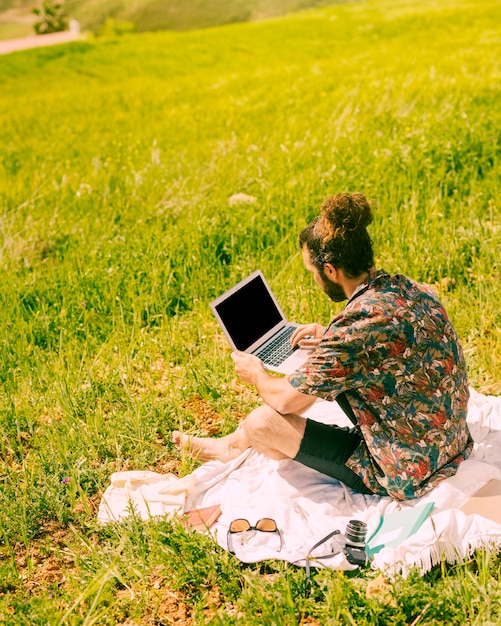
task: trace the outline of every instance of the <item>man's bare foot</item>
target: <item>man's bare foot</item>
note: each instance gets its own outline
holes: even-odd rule
[[[179,451],[188,453],[194,458],[204,462],[214,460],[218,460],[226,462],[238,457],[244,451],[231,445],[231,435],[220,438],[206,438],[191,436],[185,434],[178,431],[173,431],[172,436],[173,443]]]

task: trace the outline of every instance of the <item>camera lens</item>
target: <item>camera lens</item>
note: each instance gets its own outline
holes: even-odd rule
[[[359,544],[364,544],[366,536],[367,529],[367,525],[363,522],[358,520],[350,520],[347,525],[345,534],[347,541],[352,543]]]

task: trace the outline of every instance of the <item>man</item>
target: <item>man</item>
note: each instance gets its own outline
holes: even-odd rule
[[[402,275],[391,276],[374,268],[372,242],[366,228],[372,221],[372,210],[364,195],[342,193],[326,200],[321,206],[321,214],[301,232],[300,243],[306,269],[311,272],[315,281],[333,301],[349,300],[342,312],[333,319],[327,329],[315,323],[299,327],[292,336],[292,345],[314,345],[315,349],[306,363],[287,379],[269,375],[257,357],[239,351],[232,354],[236,370],[242,380],[255,386],[265,404],[251,412],[234,433],[219,439],[189,437],[175,431],[172,438],[179,449],[187,447],[202,460],[230,460],[251,446],[273,459],[290,458],[340,480],[358,492],[386,495],[402,500],[421,496],[445,478],[454,474],[458,466],[471,452],[473,444],[466,422],[467,403],[469,395],[465,363],[457,335],[444,309],[432,291]],[[322,424],[300,416],[318,397],[337,401],[353,423],[352,430]]]

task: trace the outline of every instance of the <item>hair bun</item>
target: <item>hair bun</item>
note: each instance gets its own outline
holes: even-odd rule
[[[373,221],[373,216],[371,207],[365,195],[359,192],[355,192],[351,194],[347,193],[341,193],[326,199],[321,206],[321,214],[315,226],[316,235],[324,242],[339,237],[344,238],[348,232],[354,232],[358,230],[365,230],[369,224]]]

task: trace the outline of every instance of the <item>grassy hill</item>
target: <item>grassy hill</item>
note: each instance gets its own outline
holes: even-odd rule
[[[344,3],[348,0],[192,0],[188,2],[181,0],[67,0],[64,4],[68,16],[77,19],[84,30],[98,32],[108,20],[112,20],[114,24],[128,23],[137,31],[173,30],[178,31],[204,28],[238,22],[255,21],[310,8]],[[33,17],[30,13],[31,9],[41,3],[36,0],[1,0],[0,5],[0,38],[23,36],[32,32]]]
[[[195,0],[188,2],[177,0],[105,0],[74,0],[73,12],[76,18],[80,20],[85,28],[96,30],[110,16],[117,20],[131,21],[138,31],[145,31],[166,29],[178,31],[209,27],[231,23],[253,21],[318,6],[331,5],[346,2],[346,0]]]
[[[258,398],[236,379],[227,346],[209,310],[210,299],[254,269],[261,267],[291,320],[326,322],[336,310],[311,283],[297,250],[297,234],[326,196],[341,190],[361,190],[377,202],[373,233],[379,266],[435,285],[462,339],[472,385],[483,392],[500,393],[501,331],[500,102],[501,5],[497,1],[441,0],[373,0],[296,14],[286,18],[179,33],[161,32],[93,40],[6,55],[0,65],[0,263],[2,282],[0,293],[0,614],[8,624],[140,624],[163,623],[277,623],[454,624],[499,622],[501,563],[497,557],[478,556],[463,566],[438,568],[426,576],[394,581],[385,596],[366,593],[374,572],[320,572],[306,596],[304,571],[276,563],[244,567],[203,537],[187,534],[167,521],[145,525],[135,522],[101,530],[95,521],[96,507],[112,472],[131,468],[187,474],[196,464],[176,453],[169,434],[181,424],[189,433],[228,433]],[[255,202],[229,205],[235,193],[253,195]]]

